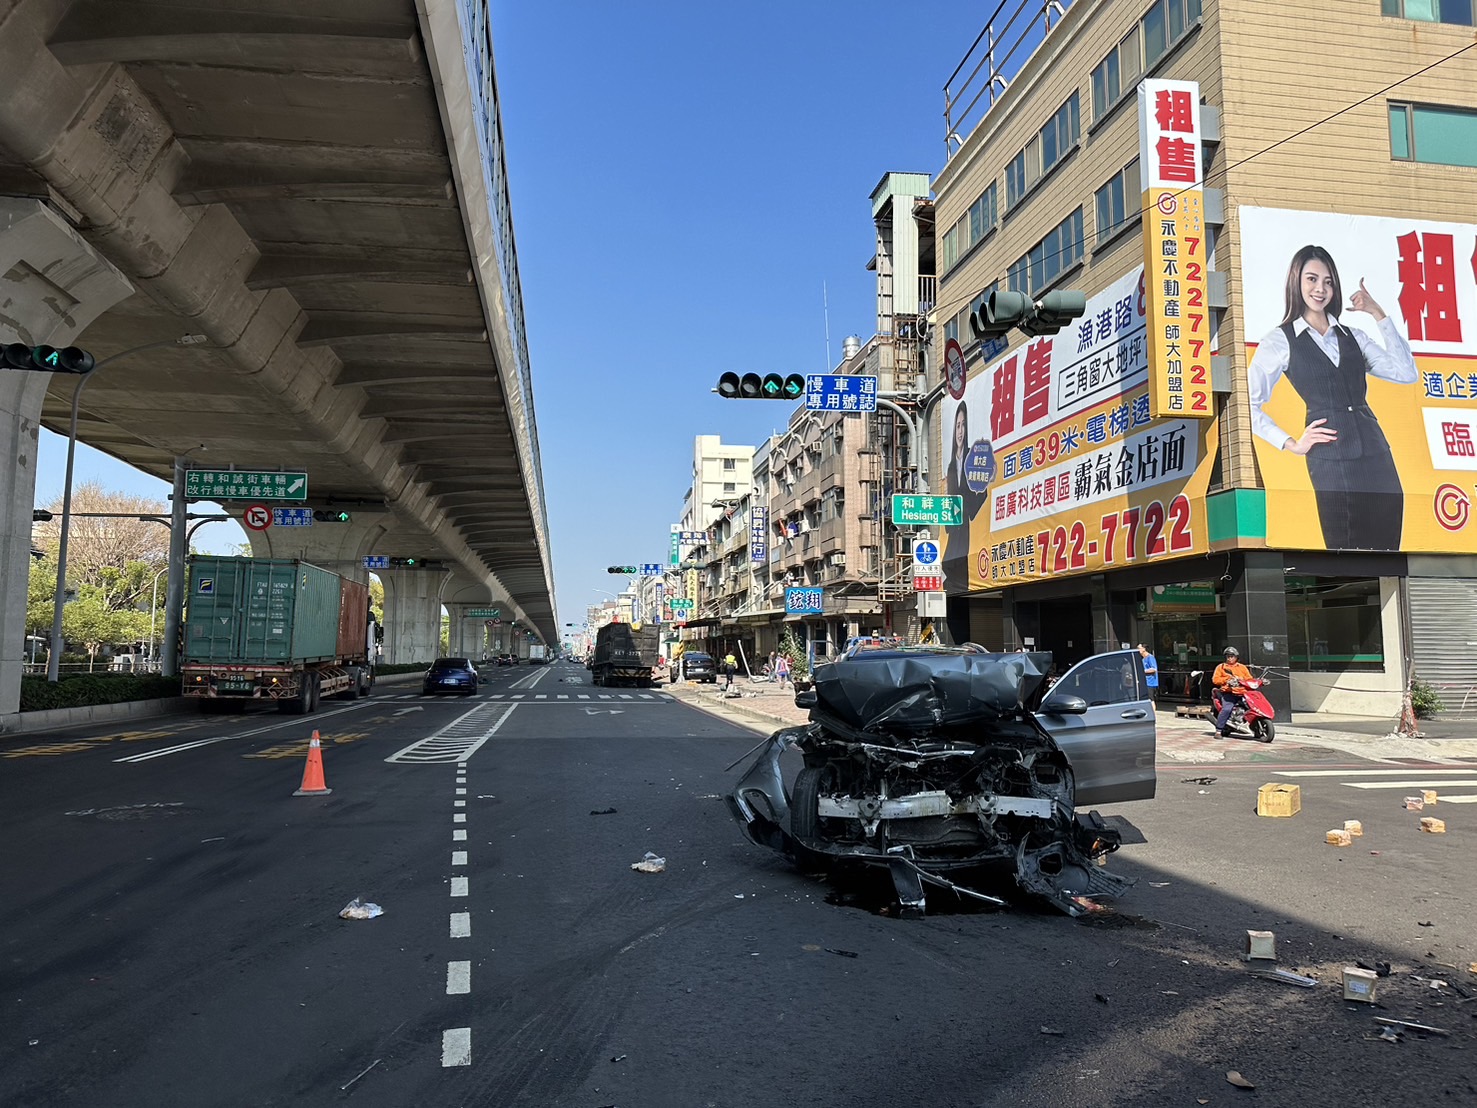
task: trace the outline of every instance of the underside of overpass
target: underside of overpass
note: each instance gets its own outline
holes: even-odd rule
[[[0,197],[31,198],[59,217],[134,289],[73,339],[101,359],[186,334],[204,335],[205,343],[130,354],[95,372],[82,395],[78,439],[167,481],[179,456],[192,468],[305,471],[310,505],[361,508],[376,520],[351,552],[338,535],[330,543],[347,564],[367,554],[444,559],[548,642],[558,642],[539,451],[486,19],[459,20],[479,5],[444,0],[0,0],[0,58],[7,84],[0,106]],[[66,435],[74,378],[56,376],[44,401],[41,423]],[[0,341],[39,342],[18,322],[0,317]],[[49,280],[17,265],[0,283]]]

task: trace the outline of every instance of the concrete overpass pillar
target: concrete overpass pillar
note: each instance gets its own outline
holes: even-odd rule
[[[483,649],[480,639],[475,633],[475,629],[480,629],[482,624],[467,619],[466,614],[473,608],[471,604],[446,602],[445,606],[449,617],[449,651],[451,655],[470,658],[475,662],[481,660]]]
[[[443,572],[424,570],[392,569],[376,571],[385,590],[385,628],[383,661],[388,664],[428,662],[440,654],[441,588],[446,576]]]
[[[39,200],[0,196],[0,341],[59,346],[75,345],[78,336],[98,316],[134,292],[129,281],[97,253],[65,221]],[[26,619],[30,544],[41,409],[50,374],[0,370],[0,733],[17,723]]]

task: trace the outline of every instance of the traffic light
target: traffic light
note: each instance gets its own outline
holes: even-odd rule
[[[20,343],[0,345],[0,366],[7,369],[54,372],[83,375],[89,372],[97,365],[91,353],[75,347],[56,348],[46,345],[30,347]]]
[[[415,568],[423,565],[423,560],[415,557],[391,557],[389,560],[391,567],[408,568]]]
[[[638,573],[638,568],[634,566],[611,566],[606,569],[609,574],[624,575],[634,575]]]
[[[49,522],[53,520],[54,516],[51,511],[44,509],[33,509],[33,522]]]
[[[721,375],[716,390],[723,398],[799,400],[805,393],[805,376],[797,373],[786,375],[771,373],[762,376],[756,373],[740,374],[729,372]]]
[[[316,522],[337,523],[350,523],[351,516],[348,511],[340,510],[313,510],[313,518]]]
[[[981,306],[970,313],[969,320],[971,331],[977,339],[986,340],[1004,334],[1012,328],[1017,328],[1027,335],[1035,336],[1055,334],[1072,321],[1085,313],[1086,294],[1078,290],[1058,290],[1046,292],[1038,302],[1019,291],[997,290],[990,293]]]

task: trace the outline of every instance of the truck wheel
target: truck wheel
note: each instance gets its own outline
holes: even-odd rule
[[[306,676],[305,681],[309,696],[309,704],[305,711],[311,713],[318,711],[321,703],[321,688],[318,675],[314,673]]]

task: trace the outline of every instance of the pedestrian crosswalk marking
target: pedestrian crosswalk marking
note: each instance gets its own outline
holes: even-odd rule
[[[1276,771],[1278,776],[1291,777],[1341,777],[1410,775],[1414,767],[1404,766],[1397,769],[1337,770]],[[1472,769],[1448,768],[1434,768],[1419,771],[1422,777],[1467,775],[1473,773]]]

